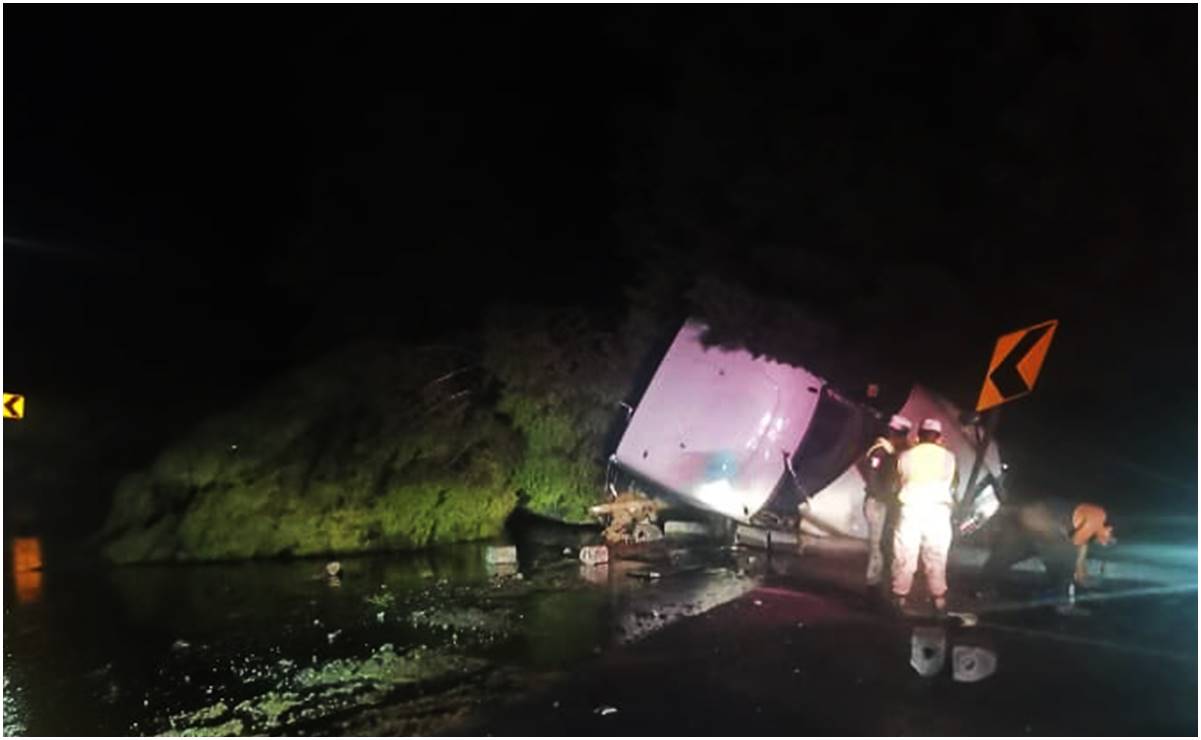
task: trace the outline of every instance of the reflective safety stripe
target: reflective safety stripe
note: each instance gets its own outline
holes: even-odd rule
[[[899,499],[902,504],[951,504],[956,461],[954,455],[944,447],[931,443],[922,443],[902,453],[898,461],[898,469],[902,483]]]

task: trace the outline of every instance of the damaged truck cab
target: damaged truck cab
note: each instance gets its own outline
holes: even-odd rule
[[[689,319],[676,335],[633,413],[611,461],[622,470],[694,506],[747,525],[788,530],[814,536],[868,537],[863,511],[864,481],[856,464],[874,438],[880,413],[841,396],[823,379],[805,369],[737,350],[704,345],[705,324]],[[946,445],[957,457],[960,474],[954,497],[967,530],[984,522],[999,508],[1000,456],[994,443],[984,451],[972,497],[966,497],[969,474],[975,464],[981,435],[976,424],[963,424],[959,409],[926,388],[915,386],[899,412],[912,419],[936,418],[942,421]]]

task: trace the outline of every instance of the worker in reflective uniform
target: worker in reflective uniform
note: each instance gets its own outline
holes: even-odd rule
[[[877,437],[860,462],[860,471],[865,482],[864,512],[869,534],[869,556],[866,577],[868,587],[873,589],[881,585],[886,564],[891,560],[891,536],[897,513],[897,494],[900,488],[897,470],[897,456],[909,447],[908,436],[912,428],[912,422],[904,416],[894,414],[890,420],[886,436]]]
[[[989,584],[983,595],[990,595],[995,592],[994,586],[1011,566],[1030,557],[1038,557],[1043,563],[1050,582],[1061,595],[1066,594],[1073,585],[1087,585],[1086,561],[1089,544],[1094,541],[1103,546],[1108,546],[1116,542],[1104,508],[1088,502],[1074,504],[1056,497],[1003,505],[988,527],[993,532],[990,551],[982,572]]]
[[[952,539],[951,518],[954,488],[957,482],[956,458],[942,443],[942,426],[938,420],[927,418],[920,423],[918,435],[918,444],[902,453],[897,460],[900,481],[898,522],[893,536],[892,591],[895,604],[899,610],[905,610],[919,560],[923,563],[927,586],[937,611],[944,611],[946,607],[946,562]]]

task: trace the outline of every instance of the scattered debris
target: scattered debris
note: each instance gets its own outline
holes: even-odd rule
[[[611,543],[627,543],[641,541],[636,539],[636,529],[639,524],[649,523],[653,525],[657,520],[658,511],[666,507],[664,503],[647,497],[635,491],[628,491],[618,495],[613,501],[589,508],[590,514],[602,519],[608,519],[608,525],[603,533],[605,541]],[[643,535],[648,537],[652,534],[649,530],[644,530]],[[656,525],[655,531],[659,531],[659,539],[663,536]]]
[[[609,563],[609,551],[607,546],[602,545],[596,546],[587,546],[580,549],[579,554],[579,560],[586,565],[594,566]]]
[[[181,639],[176,639],[172,644],[171,649],[174,651],[181,651],[189,649],[191,647],[190,643],[185,640]]]
[[[332,645],[337,637],[341,634],[342,630],[339,629],[327,634],[328,643]]]
[[[634,542],[638,543],[655,542],[663,539],[664,535],[661,529],[655,524],[645,521],[636,524],[631,535]]]
[[[939,627],[916,627],[913,632],[911,638],[911,653],[910,664],[919,675],[925,678],[929,678],[939,673],[945,664],[946,656],[946,635],[945,630]]]
[[[979,620],[976,614],[968,612],[947,612],[947,616],[950,618],[957,619],[962,626],[967,627],[973,627],[977,625]]]
[[[295,735],[297,727],[309,725],[313,722],[383,704],[401,687],[434,683],[448,676],[478,674],[487,668],[487,663],[481,660],[415,649],[399,654],[389,643],[378,648],[365,658],[334,660],[283,675],[275,687],[232,705],[223,701],[167,718],[170,729],[163,734],[181,736],[278,735]]]
[[[518,564],[514,563],[507,563],[487,564],[488,573],[494,577],[498,578],[507,578],[514,577],[519,575]]]
[[[606,705],[602,705],[594,710],[594,713],[598,714],[601,716],[605,716],[616,713],[619,711],[616,707]]]
[[[382,611],[386,611],[394,606],[396,599],[395,595],[391,592],[387,591],[385,586],[381,585],[381,589],[379,593],[371,594],[364,599],[368,604]]]
[[[632,571],[627,574],[631,577],[648,580],[656,580],[661,578],[662,574],[657,571]]]
[[[707,537],[711,537],[711,531],[708,525],[702,522],[682,521],[673,521],[675,520],[664,523],[663,532],[668,539],[679,538]]]
[[[498,607],[482,608],[473,606],[456,608],[433,608],[411,613],[408,620],[413,626],[437,630],[447,633],[452,632],[467,639],[490,642],[505,636],[510,633],[518,616],[513,610]]]
[[[995,653],[982,647],[957,645],[953,647],[952,654],[953,677],[956,682],[974,683],[989,677],[996,671],[997,657]]]

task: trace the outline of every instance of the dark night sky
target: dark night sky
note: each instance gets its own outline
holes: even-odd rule
[[[1032,442],[1096,451],[1144,484],[1195,507],[1197,394],[1196,8],[703,8],[287,8],[8,6],[5,11],[4,333],[5,386],[80,408],[90,433],[130,435],[128,465],[142,460],[149,443],[312,354],[365,333],[419,339],[471,325],[487,302],[503,298],[553,306],[574,302],[617,312],[623,285],[665,254],[685,274],[721,273],[769,293],[800,296],[811,310],[869,338],[876,304],[890,306],[889,346],[906,372],[971,402],[995,334],[1050,317],[1063,321],[1036,396],[1006,412],[1004,433]],[[180,412],[169,423],[154,413],[166,403]]]

